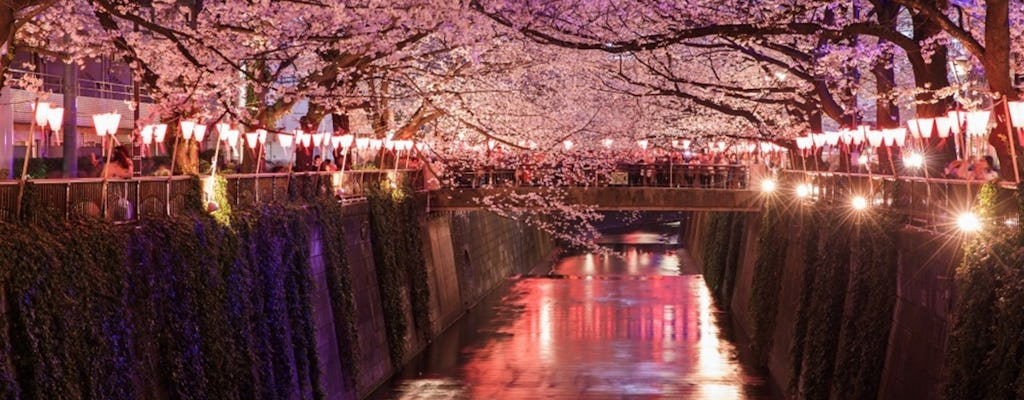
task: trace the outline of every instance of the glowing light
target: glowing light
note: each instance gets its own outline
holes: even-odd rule
[[[611,147],[613,143],[613,139],[604,139],[603,141],[603,145],[607,148],[609,148]]]
[[[868,130],[865,135],[870,146],[874,147],[878,147],[882,144],[884,137],[884,133],[879,130]]]
[[[933,120],[935,121],[937,135],[941,138],[946,138],[950,135],[953,123],[949,118],[943,117],[937,117]]]
[[[961,231],[970,233],[979,231],[982,227],[981,221],[974,213],[970,212],[964,212],[959,215],[956,220],[958,226]]]
[[[913,168],[921,168],[924,164],[924,158],[922,154],[914,152],[916,153],[911,153],[905,157],[903,161],[905,166]]]
[[[55,108],[50,108],[46,116],[50,129],[54,131],[60,131],[62,127],[62,122],[64,114],[64,108],[60,107]]]
[[[643,140],[641,140],[637,141],[638,146],[643,150],[646,150],[649,144],[649,141],[645,139]]]
[[[277,138],[280,145],[287,151],[292,145],[295,139],[295,136],[282,134],[276,134]]]
[[[567,151],[571,150],[574,145],[574,142],[570,140],[566,140],[564,141],[563,142],[563,146],[566,151]]]
[[[258,141],[258,133],[256,132],[250,132],[245,134],[245,138],[248,146],[251,148],[249,149],[255,149],[256,145]]]
[[[977,136],[983,136],[988,133],[988,125],[991,112],[982,110],[984,111],[971,111],[966,113],[967,123],[967,132],[972,135]]]
[[[187,141],[192,139],[193,135],[197,122],[194,120],[182,120],[179,125],[182,133],[183,138]]]
[[[827,138],[826,134],[812,133],[811,136],[814,146],[820,148],[826,144]]]
[[[803,183],[796,186],[795,191],[797,198],[806,198],[810,196],[811,192],[810,185]]]
[[[851,205],[855,210],[860,211],[865,210],[868,206],[868,202],[866,198],[862,196],[854,196],[851,201]]]
[[[761,181],[761,191],[765,193],[769,193],[774,192],[777,186],[777,182],[773,179],[765,179]]]
[[[861,165],[866,165],[869,163],[869,159],[867,155],[863,154],[857,158],[857,163]]]
[[[1008,104],[1009,111],[1011,119],[1012,125],[1019,128],[1024,128],[1024,101],[1009,101]]]
[[[960,133],[963,131],[961,129],[965,123],[967,118],[968,113],[956,110],[950,110],[947,114],[947,118],[950,125],[950,131],[954,133]]]
[[[153,140],[153,136],[155,128],[153,125],[146,125],[141,129],[140,134],[143,141],[143,144],[147,145],[151,144]]]
[[[155,124],[154,127],[154,140],[159,143],[164,141],[166,134],[168,126],[165,124]]]
[[[344,149],[347,149],[351,147],[354,141],[354,136],[350,134],[346,134],[339,137],[339,146]]]
[[[193,134],[193,136],[197,142],[202,142],[205,137],[207,126],[205,125],[198,125],[194,127]]]
[[[35,112],[34,116],[37,125],[41,126],[45,126],[47,123],[48,114],[50,109],[50,104],[45,102],[40,102],[35,108]],[[95,114],[93,117],[95,122],[97,116]],[[98,114],[101,115],[106,115],[104,114]]]

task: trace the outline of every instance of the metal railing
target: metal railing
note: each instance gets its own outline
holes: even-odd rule
[[[78,78],[78,96],[118,100],[132,100],[135,87],[131,84],[126,84],[108,81],[102,81],[84,78]],[[59,75],[11,68],[10,70],[14,83],[23,76],[28,75],[35,76],[42,81],[43,91],[57,93],[63,93],[64,89],[63,84],[63,76]],[[140,101],[148,102],[152,102],[152,100],[144,89],[140,89]]]
[[[638,187],[666,187],[720,189],[747,189],[750,178],[749,166],[741,165],[671,164],[618,164],[612,171],[595,168],[565,168],[538,166],[534,167],[528,166],[516,169],[487,168],[469,169],[458,169],[447,172],[442,179],[446,186],[456,188],[497,186],[504,187],[554,186],[565,187],[619,186]]]
[[[202,177],[198,183],[188,176],[169,177],[143,177],[128,179],[110,179],[105,182],[98,178],[64,179],[35,179],[27,182],[21,210],[31,219],[56,218],[102,217],[120,223],[130,223],[147,219],[178,215],[185,212],[190,200],[206,205],[209,200],[210,177]],[[227,200],[233,208],[243,208],[262,203],[309,199],[324,195],[332,195],[344,201],[361,198],[371,185],[389,181],[399,185],[409,185],[417,189],[423,186],[417,170],[367,170],[363,171],[279,173],[224,175],[227,185]],[[19,181],[1,181],[0,186],[0,221],[15,221],[18,207]],[[190,199],[198,193],[201,199]]]
[[[934,226],[951,225],[959,213],[971,210],[976,203],[979,191],[986,182],[977,180],[961,180],[868,174],[801,171],[787,171],[782,174],[785,190],[795,191],[798,185],[803,184],[807,199],[837,204],[849,204],[855,196],[863,197],[870,206],[888,206],[906,217],[905,222],[920,226]],[[994,201],[996,218],[1015,219],[1018,214],[1016,190],[1013,183],[1000,181]]]

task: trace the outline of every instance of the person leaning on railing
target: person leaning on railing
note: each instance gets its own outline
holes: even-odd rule
[[[105,165],[101,177],[110,178],[131,178],[133,175],[133,169],[134,167],[126,145],[121,145],[114,148],[113,151],[110,162]]]

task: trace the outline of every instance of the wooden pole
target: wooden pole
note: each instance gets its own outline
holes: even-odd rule
[[[26,151],[23,158],[23,165],[21,177],[19,184],[19,188],[18,197],[15,216],[20,220],[22,209],[22,205],[25,187],[28,177],[27,170],[33,142],[34,142],[34,134],[31,132],[36,128],[34,111],[39,108],[39,103],[38,98],[34,101],[33,114],[30,119],[30,128],[27,136]]]
[[[1012,124],[1012,120],[1010,116],[1009,101],[1004,95],[1003,101],[1006,119],[1006,131],[1008,143],[1011,151],[1011,160],[1012,160],[1015,182],[1020,182],[1020,178],[1018,165],[1015,144],[1013,138],[1014,134]]]

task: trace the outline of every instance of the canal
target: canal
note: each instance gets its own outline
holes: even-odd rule
[[[737,345],[731,341],[729,317],[714,306],[712,298],[691,260],[670,233],[679,229],[663,224],[646,229],[605,235],[601,241],[619,255],[577,254],[564,256],[548,273],[510,279],[437,339],[425,351],[370,397],[374,399],[487,399],[584,398],[759,399],[775,398],[764,377],[743,366]]]

